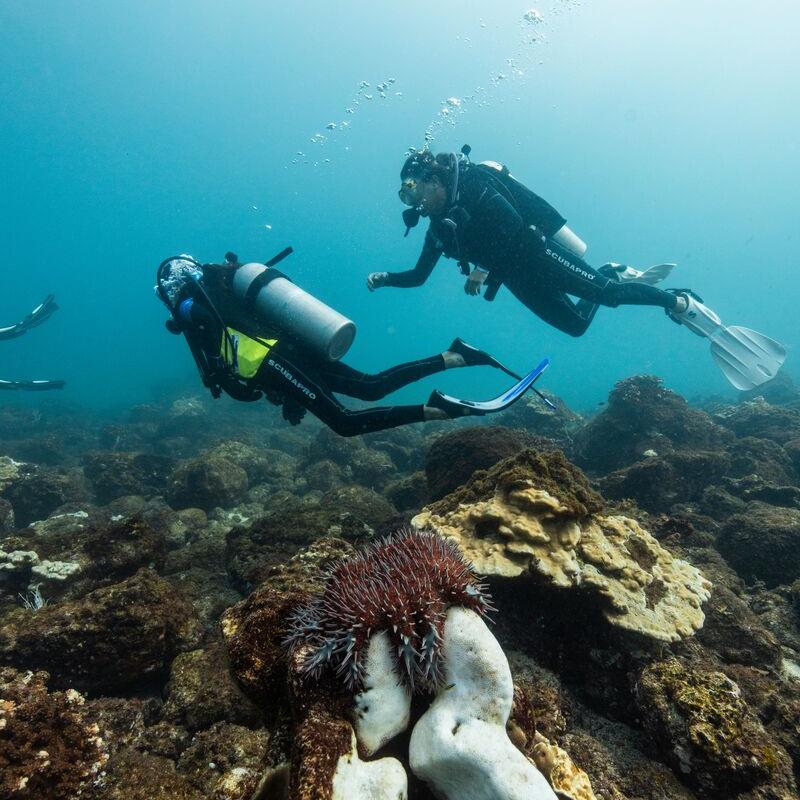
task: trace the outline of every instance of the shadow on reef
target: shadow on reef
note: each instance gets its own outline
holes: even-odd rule
[[[469,774],[474,798],[556,797],[577,800],[791,800],[800,779],[800,391],[784,377],[730,404],[691,405],[650,376],[619,382],[602,411],[587,420],[553,397],[555,410],[527,397],[489,424],[443,423],[341,439],[312,422],[288,429],[273,410],[184,398],[105,419],[50,401],[36,408],[0,405],[0,800],[87,798],[91,800],[274,800],[462,797],[459,775]],[[452,543],[484,579],[474,584],[437,545],[406,558],[398,539],[382,551],[375,542],[409,529],[427,531]],[[319,638],[322,626],[314,599],[337,611],[340,639]],[[331,666],[347,653],[359,653],[359,679],[349,686]],[[474,597],[491,595],[488,624]],[[284,640],[304,620],[290,652]]]

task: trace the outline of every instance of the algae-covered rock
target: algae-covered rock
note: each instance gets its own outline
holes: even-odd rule
[[[611,392],[607,407],[575,435],[572,453],[577,464],[592,472],[603,474],[639,461],[648,450],[653,450],[660,455],[676,450],[686,449],[710,451],[723,449],[734,438],[731,433],[718,425],[704,412],[691,408],[682,397],[663,386],[661,379],[651,376],[637,376],[620,381]]]
[[[525,451],[472,478],[463,488],[427,507],[412,520],[415,527],[431,529],[454,540],[479,573],[510,578],[525,576],[547,586],[576,590],[595,597],[606,619],[614,625],[661,641],[675,641],[693,634],[703,623],[702,603],[709,597],[710,584],[695,567],[675,557],[635,520],[623,516],[602,514],[603,500],[589,486],[584,476],[558,452],[545,454]]]
[[[169,457],[151,454],[113,451],[93,451],[83,456],[83,470],[93,489],[98,502],[103,504],[127,495],[137,495],[146,497],[165,493],[167,480],[176,465],[175,460]]]
[[[288,633],[287,621],[290,614],[323,585],[325,571],[337,560],[353,553],[353,547],[339,538],[327,537],[318,540],[309,548],[297,554],[285,563],[274,566],[264,583],[244,600],[227,610],[221,619],[221,628],[225,643],[231,672],[248,697],[267,714],[272,713],[286,690],[286,655],[284,640]]]
[[[636,697],[644,725],[659,747],[662,754],[685,779],[710,797],[726,799],[767,782],[787,783],[793,785],[789,758],[783,748],[773,740],[747,706],[737,685],[722,673],[672,658],[654,663],[645,668],[636,685]]]
[[[0,630],[0,663],[26,669],[44,669],[51,673],[51,683],[58,688],[72,687],[91,693],[121,691],[144,682],[162,679],[182,640],[192,632],[189,607],[180,594],[168,583],[149,570],[142,570],[127,580],[91,592],[80,600],[50,605],[35,612],[20,608],[8,614]]]
[[[518,453],[535,440],[524,431],[497,426],[477,426],[448,432],[434,441],[427,453],[425,466],[429,495],[434,500],[438,500],[464,484],[476,471],[488,469],[500,461]]]
[[[715,422],[734,432],[739,437],[749,436],[772,440],[780,445],[800,437],[800,410],[770,404],[762,396],[740,404],[721,409],[713,415]]]
[[[723,452],[678,451],[661,456],[650,457],[624,468],[610,473],[599,481],[601,492],[610,499],[633,499],[642,508],[652,513],[667,512],[674,504],[692,502],[701,499],[705,490],[711,485],[718,483],[726,472],[731,459]]]
[[[8,668],[0,668],[0,797],[16,800],[61,800],[75,797],[98,776],[107,759],[106,745],[101,737],[99,728],[85,707],[85,698],[73,689],[62,692],[50,692],[47,687],[48,676],[46,672],[21,672]]]
[[[372,538],[396,515],[396,511],[386,499],[367,488],[356,486],[336,488],[324,495],[318,503],[301,503],[294,499],[281,504],[273,511],[247,525],[235,527],[227,534],[225,560],[227,571],[235,585],[247,591],[261,583],[274,565],[284,562],[319,537],[334,536],[353,541]]]
[[[230,507],[243,497],[248,488],[248,479],[246,470],[229,459],[217,454],[206,454],[181,464],[171,475],[168,485],[168,501],[176,508],[184,508],[195,507],[208,511],[216,507]]]
[[[233,680],[229,670],[226,657],[221,645],[216,643],[203,650],[195,650],[179,654],[172,662],[169,681],[164,690],[165,702],[163,712],[165,719],[181,724],[191,732],[205,729],[218,722],[227,722],[250,727],[257,727],[261,722],[262,716],[257,707],[250,702]]]
[[[760,502],[754,502],[749,504],[744,512],[730,517],[722,528],[717,544],[719,550],[731,566],[746,580],[760,579],[770,587],[780,584],[791,584],[800,574],[800,510],[777,507]]]

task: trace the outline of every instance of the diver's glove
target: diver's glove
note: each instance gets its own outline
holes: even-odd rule
[[[282,412],[283,418],[293,426],[299,425],[307,413],[307,409],[296,400],[292,398],[287,398],[283,401],[282,408]]]
[[[467,279],[464,289],[467,294],[472,295],[480,295],[481,287],[488,277],[490,273],[478,267],[474,267]]]
[[[369,291],[373,291],[376,289],[384,287],[387,285],[388,277],[388,272],[373,272],[368,275],[367,280],[367,287]]]

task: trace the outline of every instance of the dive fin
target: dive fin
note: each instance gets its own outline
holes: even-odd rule
[[[717,314],[689,292],[682,291],[678,294],[687,300],[688,306],[683,312],[669,311],[669,316],[695,333],[710,340],[712,357],[730,383],[741,391],[753,389],[775,377],[786,358],[786,349],[777,341],[755,331],[739,326],[725,326]]]
[[[10,339],[20,336],[30,329],[44,323],[59,308],[55,301],[54,296],[51,294],[19,322],[11,326],[0,328],[0,339]]]
[[[0,380],[0,390],[18,390],[39,391],[61,389],[65,386],[65,381],[61,380],[22,380],[18,381]]]
[[[722,328],[711,342],[711,355],[730,383],[736,388],[742,391],[750,390],[772,379],[776,376],[786,357],[786,349],[776,340],[744,327],[732,326]]]
[[[546,357],[538,366],[500,396],[488,401],[478,401],[462,400],[437,391],[432,392],[428,405],[444,410],[451,416],[465,416],[469,415],[480,416],[501,411],[509,407],[524,395],[532,386],[550,364],[550,360]]]
[[[670,275],[676,264],[672,263],[667,263],[655,265],[643,270],[639,270],[633,267],[611,262],[605,266],[605,273],[613,273],[617,281],[624,283],[633,282],[654,285],[660,282]],[[600,272],[604,272],[603,267]]]

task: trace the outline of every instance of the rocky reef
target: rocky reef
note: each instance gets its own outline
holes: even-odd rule
[[[390,800],[567,798],[574,800],[789,800],[797,797],[800,770],[800,400],[786,380],[732,404],[692,405],[649,376],[618,383],[602,410],[586,419],[551,395],[555,410],[528,398],[487,425],[462,421],[341,439],[311,421],[289,429],[270,408],[185,398],[132,409],[112,419],[53,405],[0,405],[0,800],[87,798],[91,800]]]

